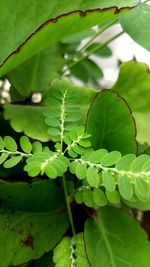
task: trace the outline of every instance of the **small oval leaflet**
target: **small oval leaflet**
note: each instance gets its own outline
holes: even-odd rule
[[[109,153],[102,158],[101,163],[102,165],[107,167],[109,166],[113,166],[115,163],[116,165],[116,163],[121,157],[121,153],[118,151],[113,151]]]
[[[86,176],[87,172],[87,168],[85,164],[79,163],[78,163],[75,170],[76,175],[78,179],[84,179]]]
[[[107,199],[104,192],[98,188],[94,188],[93,193],[93,199],[94,203],[98,206],[103,206],[107,205]]]
[[[138,199],[142,201],[145,201],[149,199],[150,189],[149,184],[140,177],[137,177],[135,181],[135,193]]]
[[[21,155],[19,156],[11,157],[11,158],[6,161],[5,160],[4,167],[7,168],[11,168],[15,166],[22,160],[22,156]]]
[[[10,136],[5,136],[4,139],[4,141],[6,149],[8,149],[8,150],[13,152],[17,151],[17,145],[14,139]]]
[[[135,159],[131,165],[130,170],[133,172],[137,172],[135,173],[142,171],[142,169],[144,165],[149,159],[149,155],[145,154],[143,154],[141,155],[136,158]]]
[[[97,171],[94,167],[89,167],[87,170],[87,180],[90,186],[95,187],[97,187],[99,184],[99,175]]]
[[[126,175],[123,175],[119,177],[118,185],[119,187],[119,191],[121,195],[124,199],[129,200],[132,198],[134,193],[132,184],[130,180]]]
[[[89,207],[93,207],[94,206],[93,197],[93,193],[91,189],[84,189],[83,194],[83,201],[85,205]]]
[[[112,192],[106,190],[106,195],[109,202],[113,204],[119,204],[120,202],[120,198],[119,194],[116,190]]]
[[[103,184],[106,189],[107,190],[111,192],[115,190],[116,184],[115,185],[115,180],[111,172],[107,171],[103,171],[102,174],[102,176]]]
[[[32,145],[28,137],[26,136],[22,136],[20,139],[20,145],[22,149],[25,153],[30,153],[32,150]]]
[[[130,169],[130,167],[133,161],[135,160],[136,156],[133,154],[128,154],[126,155],[125,155],[117,162],[115,166],[118,170],[122,170],[129,171]]]

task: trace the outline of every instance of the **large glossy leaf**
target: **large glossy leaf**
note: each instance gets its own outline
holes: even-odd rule
[[[11,212],[13,213],[0,213],[0,226],[1,230],[0,249],[0,257],[1,267],[7,267],[11,265],[17,265],[22,264],[32,259],[36,259],[43,255],[43,253],[48,251],[52,249],[57,243],[61,238],[64,233],[67,229],[68,225],[66,213],[60,212],[32,213],[24,212],[26,213]]]
[[[64,199],[64,195],[63,190],[56,186],[56,184],[51,180],[41,180],[30,183],[24,182],[4,182],[0,183],[0,209],[9,210],[13,210],[29,212],[47,212],[55,210],[62,208],[65,204]],[[42,191],[42,196],[41,194]]]
[[[43,95],[43,105],[38,106],[34,105],[31,106],[27,105],[20,105],[6,104],[5,107],[5,119],[11,120],[10,121],[11,125],[14,130],[18,132],[23,132],[30,137],[37,139],[41,141],[48,141],[50,138],[49,134],[47,133],[48,129],[48,127],[44,121],[45,119],[43,112],[45,109],[45,103],[44,98],[45,100],[48,96],[50,98],[52,95],[53,90],[60,88],[66,87],[74,92],[78,95],[79,95],[77,102],[77,107],[78,105],[81,109],[81,114],[82,118],[79,122],[79,124],[84,124],[86,119],[87,112],[89,108],[90,104],[92,100],[95,96],[96,94],[96,90],[93,90],[89,88],[75,86],[65,81],[56,81],[48,92]]]
[[[54,267],[54,264],[52,258],[53,257],[52,253],[48,253],[46,254],[34,263],[31,267]]]
[[[146,142],[150,145],[150,136],[149,134],[150,130],[150,126],[149,122],[150,118],[150,86],[149,88],[150,80],[150,75],[149,70],[147,65],[143,63],[139,63],[135,61],[129,61],[131,62],[123,63],[121,66],[119,76],[117,81],[113,86],[113,90],[117,91],[127,102],[131,108],[136,122],[137,130],[137,140],[142,143]]]
[[[29,183],[20,182],[16,183],[4,182],[0,184],[0,196],[1,200],[0,213],[0,227],[1,231],[0,248],[0,261],[2,267],[7,267],[11,265],[19,265],[29,261],[32,259],[36,259],[42,256],[46,252],[50,251],[58,242],[68,227],[68,222],[67,215],[64,208],[64,203],[63,192],[51,181],[44,180],[42,181],[37,181],[29,184]]]
[[[51,47],[51,46],[39,53],[35,56],[28,60],[24,63],[19,66],[9,73],[8,73],[7,77],[13,86],[21,95],[26,96],[27,96],[34,92],[40,92],[47,89],[50,84],[51,81],[60,76],[59,71],[62,69],[64,62],[63,54],[62,49],[62,45],[58,44],[56,45]]]
[[[90,108],[87,119],[86,129],[88,133],[92,134],[91,140],[92,144],[95,149],[104,148],[108,149],[110,151],[115,150],[119,151],[123,154],[130,153],[136,153],[135,130],[135,126],[133,118],[131,112],[126,104],[123,99],[118,96],[115,92],[109,90],[105,90],[100,92],[94,100]]]
[[[147,4],[142,4],[127,14],[121,17],[120,21],[124,31],[128,34],[129,34],[132,39],[139,44],[145,48],[150,51],[150,42],[149,33],[150,15],[150,6]]]
[[[95,219],[90,219],[86,222],[85,227],[85,232],[84,236],[85,238],[86,250],[91,266],[92,267],[107,267],[105,266],[114,267],[130,267],[128,266],[137,267],[147,267],[147,264],[150,260],[150,248],[145,232],[139,226],[138,222],[136,221],[128,215],[124,213],[120,210],[115,208],[109,207],[111,208],[101,208],[97,213]]]
[[[1,65],[0,72],[0,76],[2,76],[18,65],[44,49],[50,45],[55,43],[64,38],[72,35],[76,33],[87,29],[95,25],[100,24],[119,17],[121,12],[127,11],[129,7],[136,5],[134,0],[127,1],[125,0],[117,1],[97,0],[93,2],[85,0],[83,1],[79,0],[72,2],[65,0],[61,5],[59,1],[47,0],[42,1],[40,0],[28,0],[24,1],[10,0],[1,0],[0,5],[1,14],[3,14],[0,18],[0,34],[2,42],[0,42],[0,47],[1,55],[0,59]],[[115,4],[118,7],[114,7]],[[124,9],[121,7],[127,7]]]

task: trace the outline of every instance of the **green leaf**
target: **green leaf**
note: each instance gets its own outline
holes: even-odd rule
[[[78,179],[85,179],[87,173],[87,169],[86,165],[82,164],[83,163],[78,163],[75,170],[75,173]]]
[[[7,153],[2,153],[0,157],[0,164],[1,164],[8,158],[9,154]]]
[[[129,266],[136,267],[147,267],[147,264],[150,260],[150,249],[146,234],[142,228],[140,228],[139,223],[130,216],[118,209],[111,207],[107,207],[98,209],[96,216],[92,219],[88,219],[85,225],[85,229],[84,234],[86,250],[90,263],[92,267],[104,267],[108,266],[113,267],[118,267],[120,266],[125,267]]]
[[[10,121],[12,128],[17,132],[24,132],[28,136],[34,139],[39,140],[45,142],[49,141],[52,137],[47,133],[49,127],[45,123],[43,113],[45,113],[48,118],[51,114],[54,118],[56,111],[47,111],[45,104],[45,100],[49,97],[52,101],[52,93],[59,88],[67,88],[70,92],[80,96],[77,101],[76,105],[71,105],[67,108],[77,108],[81,107],[81,112],[82,117],[78,125],[85,124],[86,117],[90,104],[92,100],[96,94],[96,90],[90,89],[92,88],[80,87],[72,84],[66,81],[58,80],[53,83],[53,85],[48,92],[43,95],[43,99],[44,103],[43,106],[23,105],[5,104],[4,109],[5,109],[4,113],[5,119]],[[53,138],[54,141],[58,141],[57,137]],[[56,115],[57,117],[60,113],[59,111]],[[58,102],[57,104],[56,106],[58,106]]]
[[[107,190],[111,192],[112,192],[114,191],[116,186],[114,177],[111,172],[107,171],[103,171],[102,174],[102,176],[103,184],[106,189]]]
[[[100,150],[93,151],[90,156],[89,159],[92,163],[100,163],[102,158],[109,153],[107,151],[106,149],[98,149]]]
[[[91,189],[84,189],[83,192],[83,200],[84,204],[88,207],[93,207],[94,206],[93,197],[93,193]]]
[[[20,139],[20,145],[22,149],[25,153],[30,153],[32,150],[32,145],[28,137],[26,136],[22,136]]]
[[[56,186],[55,181],[49,179],[47,180],[30,181],[30,183],[26,182],[8,182],[0,183],[0,194],[1,198],[0,209],[9,210],[14,210],[18,212],[20,211],[23,212],[37,212],[41,213],[44,212],[48,212],[58,210],[62,208],[64,208],[65,204],[64,195],[63,189],[58,186]]]
[[[59,72],[62,68],[64,63],[64,60],[62,56],[63,50],[62,52],[63,46],[58,43],[57,45],[53,46],[51,46],[31,58],[21,65],[10,72],[8,73],[7,77],[9,80],[11,84],[20,94],[24,96],[28,96],[32,93],[37,92],[35,93],[40,92],[46,90],[52,80],[53,80],[60,77]]]
[[[82,204],[83,202],[83,190],[77,190],[75,194],[75,200],[78,204]]]
[[[149,155],[145,154],[143,154],[139,156],[132,162],[130,169],[132,172],[137,173],[142,171],[144,165],[149,159]]]
[[[142,4],[140,5],[127,14],[121,17],[120,21],[123,29],[133,40],[146,49],[150,51],[150,45],[149,32],[150,14],[150,6],[147,4]]]
[[[94,167],[88,167],[87,172],[87,180],[90,186],[95,187],[97,187],[99,184],[99,179],[100,181],[99,175],[97,171]]]
[[[98,206],[103,206],[107,205],[107,199],[103,191],[98,188],[94,188],[93,193],[93,199],[94,203]]]
[[[64,237],[54,250],[54,253],[53,260],[56,265],[54,266],[68,267],[75,265],[73,266],[81,267],[79,266],[89,267],[89,263],[86,255],[85,246],[83,237],[83,233],[79,233],[74,237],[72,238],[68,237]]]
[[[149,106],[150,92],[149,87],[150,81],[150,77],[149,68],[146,64],[137,62],[135,61],[129,61],[131,62],[123,63],[121,66],[119,76],[117,82],[113,85],[113,89],[115,90],[126,100],[130,107],[133,113],[134,118],[135,118],[137,130],[137,141],[141,143],[148,142],[146,143],[150,144],[150,134],[149,136],[150,128],[149,124],[150,116],[150,104]],[[143,33],[143,31],[145,28],[140,26],[138,33],[141,29]],[[138,15],[138,19],[140,18]]]
[[[145,201],[149,199],[150,189],[149,185],[146,181],[145,182],[143,178],[137,177],[135,181],[135,193],[138,199],[143,201],[144,199]]]
[[[45,172],[48,177],[53,179],[57,178],[58,175],[57,172],[56,168],[51,164],[48,164],[45,169]]]
[[[3,138],[0,136],[0,150],[3,150],[5,145]]]
[[[38,153],[42,152],[42,145],[39,141],[35,141],[34,143],[33,141],[32,148],[32,152],[34,153]]]
[[[133,186],[130,180],[130,178],[125,175],[119,177],[118,185],[119,189],[119,192],[124,199],[129,200],[133,197],[134,192],[133,190]]]
[[[102,78],[103,77],[103,73],[99,66],[96,63],[89,59],[84,59],[71,68],[71,74],[86,84],[90,85],[91,86],[97,85],[98,87],[98,80]]]
[[[19,265],[24,263],[33,259],[39,258],[43,253],[52,249],[57,243],[65,232],[67,228],[67,219],[66,214],[60,214],[56,212],[36,213],[29,213],[25,212],[25,213],[19,212],[21,213],[0,213],[0,224],[2,231],[1,230],[0,251],[0,259],[2,267],[6,267],[12,265]],[[4,248],[3,245],[6,239],[7,243]]]
[[[102,57],[110,57],[112,54],[112,52],[108,46],[104,46],[100,48],[99,48],[101,44],[99,43],[94,43],[90,45],[86,50],[86,52],[91,53],[92,51],[94,55]],[[97,51],[94,51],[95,50]]]
[[[15,152],[17,149],[17,145],[14,139],[10,136],[5,136],[4,139],[4,141],[6,149],[8,149],[10,151]]]
[[[20,155],[21,156],[16,156],[9,158],[11,159],[6,160],[3,166],[6,168],[11,168],[15,166],[22,160],[22,156]]]
[[[109,166],[107,167],[112,166],[121,158],[121,153],[117,151],[113,151],[107,154],[101,159],[101,164],[104,166]]]
[[[90,108],[87,119],[86,131],[92,135],[91,140],[92,145],[94,149],[105,148],[110,151],[116,150],[121,152],[123,154],[132,153],[136,153],[135,131],[135,127],[133,118],[129,109],[124,100],[118,96],[115,92],[109,90],[105,90],[100,92],[94,100]]]
[[[115,205],[120,203],[120,198],[119,194],[116,190],[112,192],[111,191],[107,191],[106,189],[106,194],[107,198],[110,203],[115,204]]]
[[[129,171],[132,163],[133,163],[136,158],[137,157],[133,154],[129,154],[125,155],[117,162],[115,166],[118,170],[122,170]]]
[[[96,2],[88,2],[85,0],[82,3],[80,0],[70,5],[70,1],[67,0],[60,5],[51,1],[47,1],[42,2],[39,0],[34,3],[33,1],[27,0],[20,5],[17,0],[13,2],[8,0],[7,3],[3,0],[0,7],[1,11],[4,15],[0,19],[1,30],[0,28],[2,42],[0,46],[1,55],[0,60],[1,65],[0,74],[1,77],[17,66],[24,62],[28,59],[37,54],[51,45],[55,46],[55,44],[63,38],[71,37],[70,36],[88,29],[96,25],[100,24],[116,19],[120,16],[122,11],[126,11],[130,7],[135,6],[135,1],[133,0],[128,1],[122,0],[116,5],[120,8],[118,13],[118,9],[114,5],[113,1],[97,0]],[[24,10],[28,10],[28,16],[21,16],[24,14]],[[15,31],[16,35],[12,35]],[[87,16],[81,16],[85,14]],[[13,22],[15,17],[15,23]],[[8,16],[9,18],[9,24],[8,21]],[[8,26],[6,30],[6,25]]]

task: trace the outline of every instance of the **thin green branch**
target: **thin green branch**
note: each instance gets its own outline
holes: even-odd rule
[[[10,155],[21,155],[23,157],[29,157],[33,155],[30,153],[25,153],[18,151],[16,151],[12,152],[14,151],[10,151],[3,149],[4,150],[0,150],[0,153],[6,153]]]
[[[62,153],[63,146],[64,134],[64,130],[65,116],[65,102],[67,93],[67,89],[64,93],[62,100],[61,111],[60,119],[61,123],[60,125],[60,129],[61,133],[60,131],[61,143],[61,151]]]
[[[110,27],[115,24],[117,20],[113,21],[112,23],[112,21],[105,26],[104,28],[100,28],[92,38],[81,48],[78,52],[82,53],[83,52],[90,46],[88,45],[92,45],[91,44],[96,38]]]
[[[73,236],[75,237],[75,229],[73,219],[71,208],[70,203],[70,197],[68,195],[66,180],[66,178],[64,174],[62,178],[64,191],[66,203],[68,215],[71,227]]]
[[[81,162],[79,163],[84,164],[91,167],[95,167],[98,171],[107,171],[105,172],[109,171],[113,174],[123,175],[127,175],[128,177],[132,179],[133,177],[133,179],[140,176],[141,177],[145,177],[146,179],[147,177],[146,182],[149,182],[150,172],[150,171],[146,172],[143,171],[139,172],[136,173],[136,172],[121,170],[116,169],[118,168],[112,167],[105,167],[100,164],[95,164],[89,161],[86,161],[82,159],[75,159],[76,162]]]
[[[119,37],[125,32],[123,31],[121,31],[121,32],[114,36],[113,37],[102,44],[101,44],[95,48],[92,49],[88,54],[84,55],[81,57],[76,61],[72,62],[69,64],[68,65],[68,69],[70,69],[76,65],[80,62],[87,58],[89,58],[89,56],[90,56],[94,53],[101,48],[102,48],[109,44]],[[67,71],[65,69],[63,73],[65,75]]]

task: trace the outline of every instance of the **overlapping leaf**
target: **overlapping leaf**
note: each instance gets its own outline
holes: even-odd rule
[[[71,267],[75,266],[78,267],[85,266],[83,267],[88,267],[90,266],[86,255],[84,242],[83,237],[83,233],[79,233],[74,237],[72,238],[68,237],[64,237],[54,250],[54,253],[53,260],[55,264],[55,266],[60,267]]]
[[[76,195],[76,199],[78,203],[88,203],[88,206],[97,205],[98,203],[101,205],[107,204],[107,200],[114,204],[118,204],[120,201],[120,197],[131,202],[136,200],[145,201],[149,200],[150,196],[150,158],[147,154],[143,154],[137,157],[134,155],[130,154],[123,156],[121,156],[120,152],[116,151],[109,152],[103,149],[98,149],[100,150],[94,151],[90,150],[84,153],[81,157],[74,160],[70,165],[70,172],[75,174],[79,180],[83,180],[83,186],[77,190]],[[85,199],[85,194],[86,196],[86,202]]]

